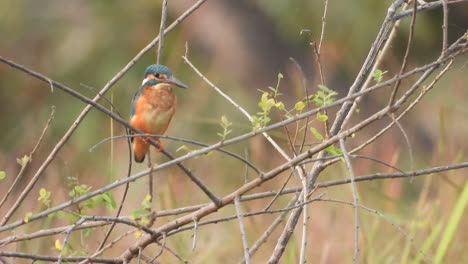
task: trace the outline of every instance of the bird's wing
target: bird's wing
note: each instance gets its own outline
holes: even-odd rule
[[[143,90],[143,86],[141,86],[135,93],[132,99],[130,109],[130,119],[128,120],[131,120],[135,114],[135,103],[141,94]],[[133,134],[133,132],[128,131],[129,133],[127,134]],[[131,139],[131,142],[133,142],[133,136]]]

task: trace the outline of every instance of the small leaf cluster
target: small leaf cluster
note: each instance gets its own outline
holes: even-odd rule
[[[117,204],[112,194],[108,192],[106,192],[99,195],[90,198],[78,204],[79,214],[86,215],[85,208],[92,209],[98,206],[105,206],[109,209],[117,209]],[[80,197],[89,193],[92,187],[85,184],[80,184],[76,178],[70,177],[69,180],[69,184],[72,188],[68,195],[72,198],[76,198]]]
[[[383,71],[379,69],[377,69],[373,72],[372,76],[375,82],[379,83],[382,82],[384,74],[388,72],[387,71]]]
[[[336,95],[338,95],[338,93],[323,85],[318,85],[318,91],[310,98],[310,102],[316,103],[314,104],[319,107],[323,107],[332,104],[335,100],[336,102]]]
[[[258,105],[261,111],[251,117],[253,118],[252,123],[253,131],[257,132],[267,125],[271,122],[270,113],[273,108],[277,108],[281,111],[286,111],[285,107],[283,102],[278,102],[277,99],[278,96],[282,94],[279,93],[279,88],[280,80],[284,77],[280,72],[278,75],[278,80],[277,84],[275,88],[269,86],[268,89],[272,92],[262,91],[262,95],[260,101]]]
[[[229,121],[225,115],[224,114],[221,118],[221,120],[220,124],[223,130],[221,133],[217,133],[218,136],[220,136],[222,141],[224,141],[228,135],[232,132],[231,125],[232,127],[232,122]]]
[[[51,192],[46,191],[46,189],[45,188],[41,188],[39,192],[39,196],[38,201],[39,201],[43,204],[49,208],[51,203],[50,196],[51,196]]]
[[[148,194],[142,202],[140,207],[133,211],[131,217],[131,219],[141,226],[145,226],[149,224],[150,222],[151,211],[152,205],[151,200],[151,196]]]
[[[333,145],[331,145],[327,147],[326,146],[325,151],[328,153],[333,156],[337,156],[342,154],[342,151],[338,148],[337,148]],[[312,127],[311,126],[310,130],[313,135],[317,140],[321,141],[325,140],[323,136],[316,128]]]

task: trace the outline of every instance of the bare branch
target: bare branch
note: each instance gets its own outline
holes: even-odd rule
[[[239,222],[241,235],[243,247],[245,263],[250,264],[250,255],[249,250],[246,233],[245,226],[243,221],[243,217],[242,212],[240,205],[239,196],[235,196],[234,202],[236,210],[237,217]]]
[[[167,0],[163,0],[162,5],[161,17],[159,35],[158,47],[157,51],[157,55],[156,64],[160,64],[160,63],[162,59],[164,42],[165,38],[164,30],[166,22],[167,14]]]
[[[340,146],[349,176],[351,183],[351,187],[353,199],[354,215],[355,226],[354,235],[354,248],[353,263],[358,263],[358,259],[360,250],[359,247],[359,228],[360,230],[359,223],[359,212],[358,210],[359,198],[355,181],[354,171],[348,154],[346,148],[343,137],[340,140]]]

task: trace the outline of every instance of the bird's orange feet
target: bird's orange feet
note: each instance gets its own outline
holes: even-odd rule
[[[155,137],[148,136],[144,138],[144,141],[149,144],[149,140],[152,138],[153,139],[158,143],[159,147],[157,148],[155,147],[156,152],[162,152],[164,148],[163,149],[163,144],[161,142],[159,138]]]

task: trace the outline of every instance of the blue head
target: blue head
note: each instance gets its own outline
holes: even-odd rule
[[[143,84],[144,85],[154,85],[160,83],[166,83],[170,84],[186,89],[189,87],[183,83],[175,78],[172,73],[166,66],[158,64],[154,64],[149,66],[148,66],[145,72]]]

